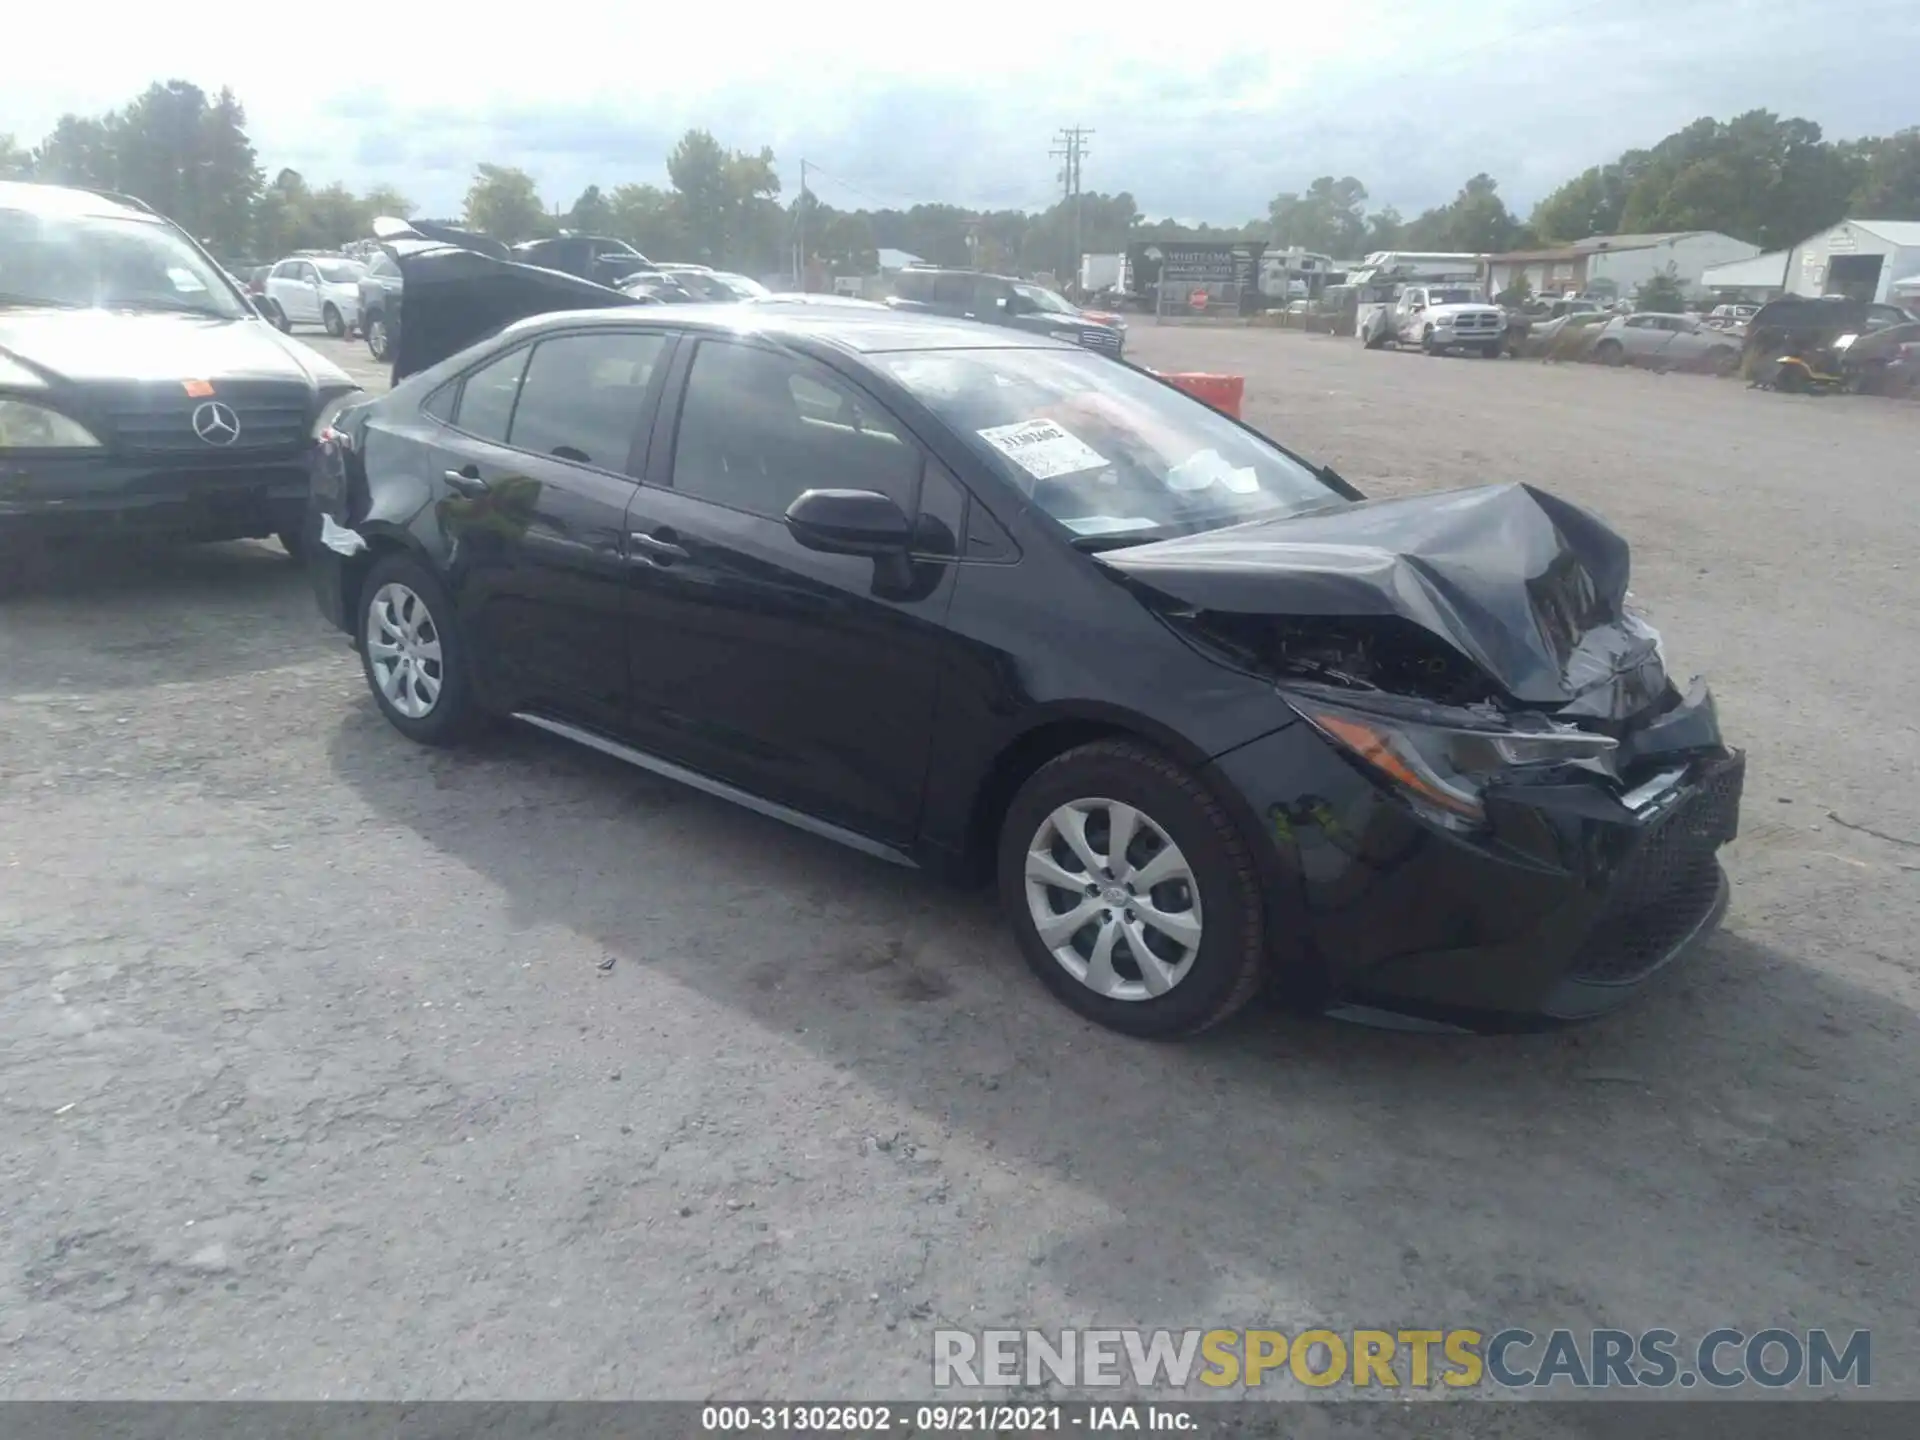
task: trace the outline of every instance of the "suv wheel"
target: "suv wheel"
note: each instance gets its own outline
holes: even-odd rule
[[[322,319],[326,333],[331,337],[338,338],[345,335],[346,327],[340,311],[331,303],[324,307]]]
[[[375,360],[384,361],[388,359],[389,337],[384,317],[377,312],[368,318],[365,324],[365,340],[370,354]]]
[[[1124,1033],[1153,1039],[1197,1034],[1229,1017],[1257,993],[1264,971],[1264,914],[1254,864],[1241,831],[1218,799],[1190,772],[1161,753],[1131,741],[1101,741],[1069,751],[1040,768],[1017,794],[1002,825],[997,874],[1003,907],[1029,966],[1056,996],[1085,1017]]]
[[[407,737],[423,744],[444,745],[459,740],[475,721],[476,709],[465,679],[463,650],[450,600],[434,575],[411,555],[391,554],[376,561],[362,585],[357,632],[364,673],[376,701],[386,718]]]
[[[1618,366],[1624,364],[1626,360],[1624,348],[1617,340],[1609,339],[1601,342],[1596,346],[1594,353],[1595,359],[1601,363],[1611,366]]]

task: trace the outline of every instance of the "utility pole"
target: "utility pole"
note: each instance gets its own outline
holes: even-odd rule
[[[1087,141],[1095,131],[1076,126],[1057,131],[1055,147],[1049,152],[1051,156],[1064,160],[1060,174],[1063,185],[1063,197],[1071,207],[1072,231],[1072,251],[1066,273],[1073,280],[1063,279],[1061,284],[1076,283],[1082,244],[1081,207],[1081,190],[1082,162],[1087,152]]]
[[[801,185],[796,208],[797,236],[796,267],[796,278],[799,288],[803,293],[806,289],[806,265],[807,261],[806,230],[807,176],[808,162],[803,158],[800,162]]]

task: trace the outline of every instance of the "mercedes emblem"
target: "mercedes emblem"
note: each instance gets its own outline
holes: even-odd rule
[[[210,401],[197,406],[192,415],[191,422],[195,435],[205,443],[215,446],[230,446],[239,438],[240,424],[232,408],[218,402]]]

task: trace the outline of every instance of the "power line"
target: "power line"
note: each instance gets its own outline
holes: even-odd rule
[[[1087,140],[1095,131],[1075,125],[1056,132],[1054,147],[1049,152],[1050,156],[1063,160],[1060,176],[1063,186],[1063,199],[1071,206],[1072,228],[1072,252],[1064,274],[1076,274],[1081,250],[1081,215],[1082,163],[1088,151]]]

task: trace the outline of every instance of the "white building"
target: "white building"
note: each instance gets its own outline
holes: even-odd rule
[[[1777,297],[1784,291],[1791,249],[1763,253],[1750,259],[1710,267],[1702,274],[1703,287],[1725,298],[1764,302]]]
[[[1682,290],[1691,297],[1704,294],[1703,275],[1710,268],[1760,255],[1759,247],[1717,231],[1693,231],[1650,234],[1595,236],[1561,247],[1494,255],[1488,261],[1489,292],[1497,294],[1509,288],[1524,274],[1535,295],[1607,294],[1630,299],[1636,287],[1671,268]]]
[[[1801,242],[1789,252],[1785,278],[1786,292],[1797,295],[1845,294],[1868,302],[1889,303],[1895,284],[1920,273],[1920,222],[1848,219]]]

